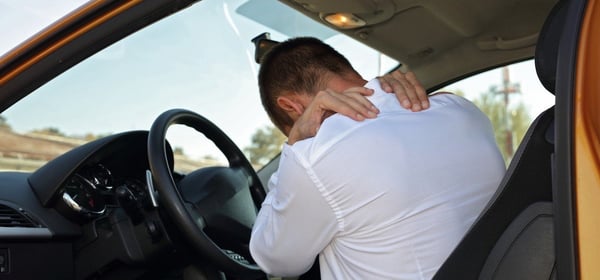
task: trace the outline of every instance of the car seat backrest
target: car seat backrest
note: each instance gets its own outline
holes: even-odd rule
[[[553,150],[553,144],[547,140],[546,133],[553,126],[554,110],[550,108],[544,112],[535,120],[525,136],[510,165],[497,191],[486,208],[459,244],[444,263],[434,277],[434,279],[479,279],[485,265],[490,267],[490,263],[505,264],[505,260],[495,260],[493,256],[489,257],[499,241],[502,236],[510,236],[503,238],[518,239],[521,234],[529,235],[534,234],[526,230],[512,233],[508,230],[512,225],[521,223],[519,217],[523,215],[529,218],[528,209],[532,205],[538,203],[552,203],[551,157]],[[526,259],[530,257],[525,255],[517,256],[511,252],[505,252],[502,257],[521,258]],[[511,268],[505,267],[498,271],[494,268],[486,267],[486,270],[493,270],[499,273]],[[515,247],[506,249],[515,250]],[[555,256],[546,256],[551,259]]]
[[[536,46],[535,61],[536,71],[539,79],[542,84],[549,92],[554,94],[555,88],[558,52],[559,42],[566,17],[567,6],[564,1],[559,1],[554,7],[549,14],[539,34],[538,41]]]
[[[555,263],[552,203],[552,161],[554,150],[554,106],[540,114],[532,124],[524,137],[495,194],[474,224],[435,275],[434,279],[552,279],[555,275]],[[536,69],[540,80],[549,91],[553,92],[557,62],[558,46],[564,20],[566,5],[558,2],[548,16],[539,36],[535,57]]]
[[[478,279],[510,280],[519,279],[551,279],[555,273],[555,268],[553,224],[552,202],[538,202],[529,206],[516,217],[498,240],[487,258]]]

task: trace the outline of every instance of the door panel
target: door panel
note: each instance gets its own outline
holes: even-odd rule
[[[581,30],[578,53],[577,71],[575,89],[575,135],[574,139],[575,151],[575,188],[579,258],[580,279],[600,279],[600,221],[600,77],[600,37],[597,32],[600,28],[600,3],[596,0],[592,0],[588,2]]]

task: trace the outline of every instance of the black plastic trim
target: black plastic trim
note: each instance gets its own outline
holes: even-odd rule
[[[124,148],[129,143],[145,143],[147,135],[147,131],[130,131],[105,137],[78,147],[58,157],[41,167],[29,176],[28,180],[35,194],[44,207],[52,207],[60,194],[59,190],[63,183],[79,168],[85,163],[89,163],[95,160],[102,158],[102,154],[114,152]],[[141,147],[140,151],[144,151]]]
[[[574,189],[573,159],[574,155],[573,146],[574,119],[573,115],[574,111],[573,104],[577,55],[581,22],[587,1],[583,0],[572,0],[567,2],[568,6],[564,32],[560,41],[558,55],[556,81],[556,129],[555,133],[556,145],[556,167],[554,177],[555,211],[555,229],[557,272],[558,279],[579,279],[578,265],[577,234],[575,223],[576,219]]]
[[[43,239],[52,238],[52,233],[46,228],[36,228],[14,227],[0,227],[0,239],[36,239],[40,238]]]
[[[36,224],[36,228],[28,228],[36,230],[25,230],[21,231],[0,229],[0,240],[17,239],[21,240],[46,239],[69,239],[80,235],[80,228],[63,217],[54,209],[43,207],[29,186],[27,179],[30,174],[21,172],[0,172],[0,204],[8,206],[24,214]]]
[[[552,202],[538,202],[531,205],[524,210],[513,220],[500,237],[489,254],[479,276],[479,280],[494,279],[514,279],[518,278],[529,279],[549,279],[555,265],[555,257],[554,250]],[[522,243],[527,243],[531,247],[523,247]],[[510,259],[515,256],[519,259]]]

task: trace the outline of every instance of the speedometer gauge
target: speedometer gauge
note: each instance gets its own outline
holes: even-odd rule
[[[106,208],[105,202],[101,194],[96,189],[93,183],[79,175],[76,174],[72,177],[71,177],[65,185],[62,195],[62,200],[71,211],[84,217],[94,217],[103,214]]]
[[[91,167],[84,176],[90,180],[96,188],[100,188],[106,190],[111,190],[113,187],[113,179],[111,171],[102,164],[98,164],[98,165]]]

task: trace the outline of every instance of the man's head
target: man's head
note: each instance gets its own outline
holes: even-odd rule
[[[302,106],[311,100],[319,91],[333,87],[332,81],[346,80],[353,81],[362,80],[361,76],[355,71],[347,59],[330,46],[317,39],[308,37],[302,37],[287,40],[273,47],[262,59],[258,78],[262,104],[274,124],[286,134],[303,110]],[[331,88],[340,91],[344,89],[337,89]]]

